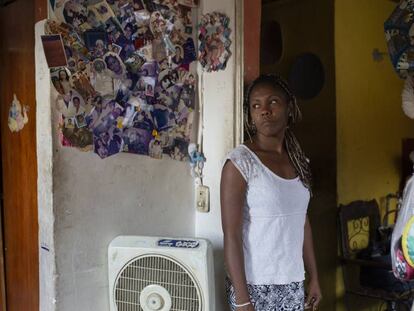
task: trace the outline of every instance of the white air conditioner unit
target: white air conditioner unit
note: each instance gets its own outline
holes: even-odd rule
[[[111,242],[108,249],[110,310],[115,311],[196,311],[214,311],[215,307],[214,290],[214,273],[212,247],[209,241],[202,239],[186,239],[132,236],[119,236]]]

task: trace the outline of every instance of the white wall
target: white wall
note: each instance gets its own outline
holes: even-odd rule
[[[170,160],[156,160],[148,157],[122,153],[103,160],[93,153],[84,153],[72,148],[62,148],[57,140],[56,129],[58,114],[54,107],[53,94],[50,89],[49,75],[39,37],[42,32],[44,22],[36,24],[37,131],[39,214],[39,238],[42,248],[40,252],[40,311],[108,310],[107,257],[107,246],[114,237],[121,234],[207,237],[212,241],[215,248],[217,311],[225,310],[223,282],[224,278],[219,203],[219,181],[222,161],[225,155],[233,146],[234,56],[224,72],[204,74],[205,129],[204,134],[204,149],[207,160],[205,168],[205,183],[211,188],[211,212],[207,214],[196,213],[194,206],[194,187],[188,164]],[[208,0],[202,4],[202,12],[217,11],[225,13],[231,18],[231,26],[234,31],[234,1]]]
[[[52,123],[50,97],[50,89],[49,70],[45,63],[45,58],[39,37],[43,32],[44,22],[36,23],[35,32],[36,39],[35,44],[36,72],[36,118],[37,122],[36,127],[38,170],[38,211],[39,233],[39,242],[41,247],[39,253],[39,280],[40,310],[48,311],[53,310],[56,298],[56,269],[54,241],[54,224],[53,201],[53,167]]]
[[[83,154],[76,150],[62,149],[55,153],[54,178],[55,182],[54,195],[56,224],[55,231],[57,262],[57,271],[61,280],[57,287],[59,310],[107,310],[107,246],[116,235],[150,235],[173,236],[192,236],[194,231],[194,211],[192,204],[191,177],[185,164],[172,161],[160,161],[134,155],[121,154],[102,161],[92,153]],[[78,306],[74,309],[74,302]]]
[[[49,96],[50,82],[42,50],[37,46],[37,129],[39,169],[39,209],[40,243],[50,251],[41,249],[40,257],[41,273],[41,310],[71,311],[76,310],[108,310],[107,275],[107,247],[110,241],[118,235],[129,235],[194,236],[193,183],[188,164],[170,160],[157,160],[147,157],[123,153],[102,160],[92,152],[84,153],[72,148],[62,148],[57,140],[56,127],[58,120],[58,114],[53,108],[53,93]]]
[[[221,221],[219,187],[220,189],[220,178],[223,161],[226,155],[234,146],[234,125],[235,119],[234,110],[234,105],[243,103],[235,103],[235,94],[234,87],[236,71],[235,64],[235,10],[235,1],[211,0],[203,1],[201,9],[204,13],[209,12],[216,11],[224,13],[231,18],[232,39],[232,57],[227,66],[227,70],[214,73],[203,74],[204,100],[204,152],[207,159],[204,172],[204,184],[210,187],[210,213],[196,213],[196,236],[201,237],[208,238],[213,244],[215,251],[216,303],[216,310],[227,310],[227,304],[225,299],[224,278],[225,278]]]

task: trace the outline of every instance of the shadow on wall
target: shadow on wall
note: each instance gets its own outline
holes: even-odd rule
[[[334,40],[334,1],[316,0],[308,1],[271,2],[262,6],[261,56],[260,69],[261,73],[278,73],[289,79],[289,83],[295,91],[303,116],[303,121],[296,125],[294,130],[303,148],[310,159],[314,181],[313,189],[314,195],[309,208],[309,214],[313,229],[315,249],[318,264],[320,281],[324,297],[320,309],[324,311],[331,311],[336,309],[336,265],[337,261],[336,212],[337,201],[336,192],[336,126],[335,85]]]

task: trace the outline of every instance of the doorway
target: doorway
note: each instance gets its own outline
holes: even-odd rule
[[[6,301],[5,280],[5,275],[4,256],[4,252],[3,231],[3,209],[2,194],[0,191],[0,311],[6,311]],[[0,174],[0,189],[2,189],[2,179]],[[1,168],[1,161],[0,164],[0,171],[2,171]]]

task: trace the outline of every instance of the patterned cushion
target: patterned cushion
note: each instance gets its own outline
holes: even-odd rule
[[[366,217],[350,220],[347,222],[348,236],[349,250],[352,252],[357,252],[364,249],[368,247],[369,243],[369,216]]]

